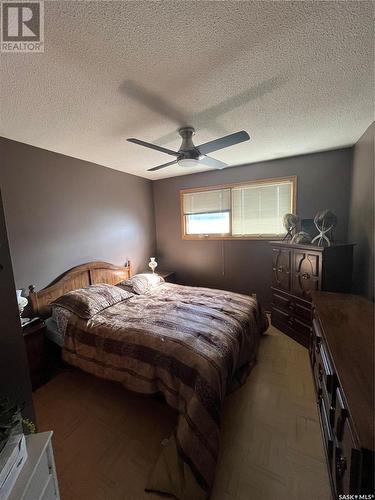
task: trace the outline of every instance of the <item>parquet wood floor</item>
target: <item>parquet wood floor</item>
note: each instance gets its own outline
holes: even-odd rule
[[[261,341],[258,362],[245,385],[227,397],[223,416],[221,453],[211,500],[330,500],[330,492],[308,358],[308,351],[272,327]],[[154,399],[126,392],[121,386],[98,379],[69,367],[33,394],[39,430],[54,430],[54,449],[62,500],[160,500],[160,496],[143,492],[149,473],[158,456],[162,439],[169,436],[176,423],[176,414],[164,404]]]

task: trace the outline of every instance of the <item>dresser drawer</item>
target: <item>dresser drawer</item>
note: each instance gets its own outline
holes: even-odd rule
[[[273,290],[272,297],[272,303],[277,307],[282,309],[286,311],[289,311],[289,307],[291,302],[290,300],[290,296],[286,294],[284,294],[279,291],[277,291],[277,292]]]
[[[314,367],[315,361],[316,360],[315,356],[315,352],[316,338],[312,329],[310,334],[309,349],[309,355],[310,359],[311,367]]]
[[[322,384],[319,375],[319,364],[316,362],[313,368],[313,373],[316,391],[317,401],[318,404],[321,404],[322,394]]]
[[[309,342],[311,330],[311,326],[295,314],[294,310],[282,308],[274,304],[273,303],[272,312],[273,316],[280,322],[284,323],[286,327],[287,326],[295,329],[302,333],[302,334]]]
[[[314,321],[313,319],[313,326],[311,330],[310,341],[309,349],[310,351],[310,357],[312,366],[314,366],[317,360],[317,356],[319,356],[319,349],[321,340],[321,336],[314,326],[315,319]]]
[[[312,321],[313,329],[315,336],[320,339],[322,338],[322,332],[320,324],[315,312],[313,311],[313,316],[314,316]]]
[[[272,304],[285,312],[292,313],[296,317],[297,317],[310,326],[312,322],[312,312],[310,303],[292,296],[281,291],[273,289],[272,298]]]
[[[321,423],[322,431],[327,458],[328,463],[330,468],[332,468],[333,460],[334,437],[332,431],[324,404],[321,404],[320,411]]]
[[[273,304],[271,311],[271,323],[289,336],[306,347],[310,346],[309,345],[310,339],[310,326],[305,323],[298,318],[291,312],[287,312],[278,307],[275,307]]]
[[[299,331],[306,339],[310,339],[311,330],[311,326],[304,321],[299,318],[298,316],[294,315],[293,318],[293,327]]]
[[[311,306],[306,302],[300,301],[302,300],[295,299],[293,302],[294,308],[294,312],[297,317],[301,319],[310,326],[311,326],[312,322],[312,315]]]
[[[337,441],[340,442],[342,441],[344,428],[345,422],[349,414],[345,404],[341,389],[337,387],[336,391],[334,419],[334,428]]]
[[[57,499],[55,485],[54,480],[52,475],[50,475],[45,486],[40,498],[40,500],[55,500]]]
[[[353,431],[349,419],[345,419],[342,432],[342,439],[339,445],[335,449],[334,463],[335,461],[334,480],[337,494],[343,494],[358,493],[358,482],[359,474],[358,474],[360,458],[360,452],[356,446]]]
[[[322,383],[324,383],[328,392],[328,393],[332,394],[336,388],[336,381],[335,383],[336,378],[327,352],[323,342],[319,343],[319,377]]]
[[[47,453],[43,453],[40,459],[38,464],[25,493],[22,499],[25,500],[35,500],[40,498],[46,484],[50,475],[50,470],[48,458]]]
[[[272,306],[271,315],[272,324],[274,325],[283,331],[286,329],[290,328],[289,329],[293,328],[293,315],[290,313],[283,310],[278,307]]]
[[[322,404],[324,404],[326,412],[327,418],[329,422],[331,429],[335,428],[334,427],[335,415],[335,393],[330,395],[327,391],[325,384],[322,384],[322,393],[321,391],[322,397]]]

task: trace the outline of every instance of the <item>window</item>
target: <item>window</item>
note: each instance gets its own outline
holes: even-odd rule
[[[181,191],[181,203],[183,238],[188,239],[265,239],[276,238],[284,235],[283,216],[287,213],[294,213],[296,209],[296,176],[286,178],[272,179],[229,185]]]
[[[185,218],[186,230],[186,234],[192,235],[213,234],[223,234],[229,235],[230,231],[230,189],[212,189],[212,190],[184,193],[183,198],[183,210]]]

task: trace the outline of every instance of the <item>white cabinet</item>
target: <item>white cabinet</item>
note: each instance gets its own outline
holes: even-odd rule
[[[27,460],[7,500],[60,500],[56,471],[51,440],[53,432],[45,432],[26,436],[26,442],[28,456]]]

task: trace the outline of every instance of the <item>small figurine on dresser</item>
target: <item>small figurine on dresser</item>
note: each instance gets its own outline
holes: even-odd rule
[[[337,216],[333,212],[328,209],[324,209],[317,213],[314,219],[314,223],[319,232],[319,234],[313,238],[312,243],[320,247],[327,246],[331,246],[331,242],[333,242],[333,229],[337,224]]]
[[[297,227],[299,223],[299,216],[295,214],[292,214],[288,213],[290,214],[285,214],[283,218],[283,225],[287,232],[283,239],[283,241],[285,241],[292,240],[293,236],[297,229]]]

